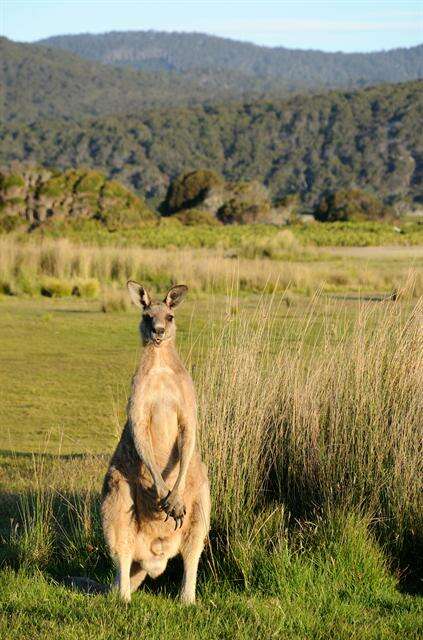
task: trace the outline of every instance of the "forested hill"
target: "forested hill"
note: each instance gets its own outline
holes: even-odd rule
[[[423,154],[423,81],[389,85],[352,92],[335,92],[314,96],[295,96],[288,100],[259,101],[251,103],[201,106],[189,108],[155,109],[124,117],[105,117],[66,123],[47,119],[29,125],[10,123],[0,128],[0,163],[8,164],[13,160],[28,160],[42,165],[63,168],[83,165],[103,170],[109,176],[118,178],[148,197],[163,198],[170,179],[182,172],[200,168],[214,169],[230,180],[256,179],[268,185],[274,198],[297,192],[306,204],[314,204],[323,190],[355,186],[372,190],[386,199],[411,199],[422,202]]]
[[[166,73],[151,73],[129,69],[118,69],[85,60],[75,55],[62,51],[36,45],[18,44],[0,36],[0,120],[31,122],[41,117],[66,118],[77,119],[83,117],[135,111],[155,106],[185,103],[202,100],[208,95],[206,90],[189,80]]]
[[[320,51],[291,49],[281,47],[271,48],[198,33],[173,33],[149,31],[133,32],[114,32],[96,35],[88,34],[55,36],[39,42],[45,45],[66,50],[87,59],[113,65],[126,65],[139,69],[173,71],[187,73],[202,71],[215,72],[229,72],[251,76],[258,79],[265,77],[277,79],[285,86],[291,88],[305,87],[309,88],[340,87],[375,84],[383,82],[401,82],[423,77],[423,46],[370,53],[328,53]]]
[[[280,100],[293,92],[302,93],[338,86],[351,88],[385,81],[394,82],[423,77],[423,46],[372,54],[331,54],[283,49],[270,49],[197,34],[125,33],[100,36],[65,36],[46,41],[49,45],[16,43],[0,37],[0,120],[30,122],[45,117],[77,120],[85,117],[144,112],[147,108],[268,99]]]
[[[77,120],[88,117],[143,112],[149,108],[259,99],[265,95],[279,99],[288,95],[290,91],[288,85],[281,80],[269,77],[259,77],[239,71],[194,71],[182,74],[176,71],[152,70],[148,71],[114,67],[84,59],[75,54],[51,47],[18,43],[0,37],[0,119],[8,121],[32,122],[40,118],[50,117]],[[301,91],[306,91],[301,84]]]

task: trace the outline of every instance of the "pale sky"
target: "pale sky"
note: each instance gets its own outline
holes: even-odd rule
[[[152,0],[0,0],[0,34],[17,41],[32,41],[52,35],[89,32],[98,33],[115,30],[197,31],[270,46],[320,49],[328,51],[370,51],[415,45],[423,42],[423,1],[373,0],[292,1],[282,0]]]

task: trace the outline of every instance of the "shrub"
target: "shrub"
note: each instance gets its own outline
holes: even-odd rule
[[[213,214],[209,212],[193,208],[194,209],[185,209],[175,214],[174,218],[179,220],[183,224],[187,226],[205,225],[210,226],[220,226],[219,222]]]
[[[192,172],[183,174],[171,182],[163,205],[163,212],[169,214],[177,212],[181,210],[194,207],[203,201],[206,195],[212,187],[220,186],[224,184],[223,178],[211,170],[198,170]]]
[[[246,182],[228,184],[226,191],[227,195],[226,200],[217,212],[218,219],[225,224],[245,224],[262,222],[268,220],[271,208],[271,204],[269,198],[267,189],[263,185],[256,181]]]
[[[74,288],[73,282],[69,280],[62,279],[51,277],[46,277],[41,279],[41,295],[48,297],[67,297],[71,296]]]
[[[15,215],[3,215],[0,209],[0,233],[8,233],[16,229],[22,222],[19,216]]]
[[[105,175],[99,172],[87,170],[85,174],[82,175],[81,179],[77,183],[74,190],[78,193],[91,193],[98,194],[101,188],[105,183],[106,180]]]
[[[314,212],[316,219],[323,222],[349,221],[380,220],[388,217],[391,213],[388,207],[374,195],[359,189],[342,189],[337,191],[327,192],[322,196]]]
[[[86,169],[71,169],[64,172],[54,172],[34,167],[28,169],[22,175],[8,174],[0,174],[0,231],[11,232],[19,223],[27,226],[42,223],[43,228],[52,224],[52,220],[62,217],[66,220],[70,219],[93,218],[105,224],[109,231],[113,231],[140,227],[145,221],[155,221],[156,217],[143,200],[117,181],[109,180],[102,173]],[[9,193],[11,186],[20,186],[19,197],[9,197],[14,193]]]
[[[6,192],[10,189],[15,188],[13,187],[21,188],[25,187],[25,181],[22,175],[11,173],[8,174],[0,173],[0,189]]]

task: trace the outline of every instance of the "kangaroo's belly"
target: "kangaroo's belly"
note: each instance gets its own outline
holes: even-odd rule
[[[174,467],[178,460],[178,423],[176,407],[169,404],[168,402],[157,400],[151,407],[150,427],[149,427],[151,442],[156,462],[162,471],[170,465]]]
[[[150,417],[149,426],[151,442],[156,462],[162,470],[170,465],[174,466],[178,459],[178,408],[181,402],[181,398],[179,388],[174,379],[167,371],[158,369],[155,374],[150,376],[149,383],[149,401]]]

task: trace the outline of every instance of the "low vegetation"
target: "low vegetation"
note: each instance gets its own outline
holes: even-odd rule
[[[183,174],[171,181],[164,201],[160,204],[158,213],[154,213],[143,200],[122,184],[114,180],[108,180],[103,173],[86,169],[73,169],[63,172],[12,162],[11,167],[0,170],[0,232],[7,233],[16,230],[32,231],[41,226],[43,233],[53,230],[62,222],[76,229],[87,220],[117,236],[126,230],[138,230],[148,225],[158,227],[161,221],[160,214],[189,226],[218,226],[222,223],[226,225],[269,224],[277,227],[315,220],[323,222],[401,222],[402,218],[398,210],[385,204],[373,194],[356,188],[325,192],[313,211],[314,219],[296,196],[292,194],[273,202],[266,187],[255,180],[234,182],[227,182],[218,174],[212,171],[198,170]]]
[[[166,215],[179,214],[179,220],[183,221],[187,219],[193,222],[195,217],[199,223],[208,219],[201,216],[202,212],[225,224],[236,224],[276,222],[277,214],[272,208],[272,204],[267,189],[257,181],[239,182],[235,183],[225,182],[221,176],[212,171],[198,170],[180,176],[171,182],[161,209]],[[194,215],[188,216],[190,210],[194,210]],[[281,222],[286,222],[282,218]]]
[[[52,218],[66,220],[80,220],[89,219],[96,220],[110,232],[127,228],[138,228],[146,224],[156,221],[156,217],[143,200],[117,181],[109,180],[99,172],[83,169],[61,172],[23,165],[17,165],[0,172],[0,231],[9,232],[17,228],[23,227],[30,230]]]
[[[340,254],[323,254],[316,249],[304,249],[288,229],[271,237],[253,240],[245,235],[236,248],[211,250],[201,249],[171,250],[130,247],[76,245],[66,240],[35,242],[19,242],[7,237],[0,241],[0,293],[8,295],[42,295],[50,297],[65,297],[69,295],[98,298],[102,289],[124,287],[127,279],[135,279],[159,291],[170,283],[185,282],[194,294],[207,294],[212,291],[226,293],[231,281],[236,281],[242,294],[260,291],[283,293],[289,286],[292,292],[311,295],[317,290],[325,292],[353,292],[385,294],[406,290],[409,297],[422,295],[421,254],[406,251],[402,256],[388,250],[380,258],[371,254],[364,261],[360,255],[347,258]]]

